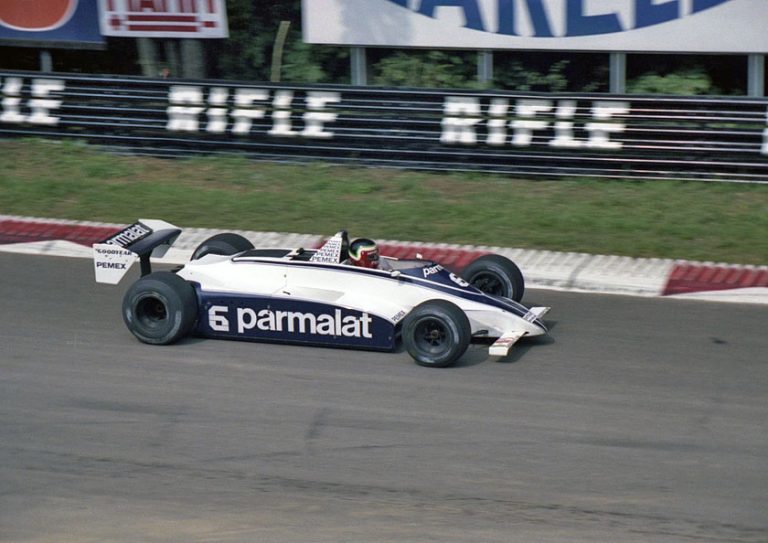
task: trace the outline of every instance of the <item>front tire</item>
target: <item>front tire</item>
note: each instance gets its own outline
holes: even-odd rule
[[[455,363],[465,352],[469,345],[471,337],[471,329],[469,321],[466,315],[459,307],[452,303],[444,300],[430,300],[415,307],[403,321],[402,334],[403,343],[407,351],[419,365],[427,367],[446,367]]]
[[[152,273],[137,280],[127,291],[123,299],[122,312],[125,324],[135,337],[144,343],[156,345],[165,345],[173,343],[190,333],[197,317],[197,300],[193,287],[185,280],[173,273],[162,271]]]
[[[223,255],[230,256],[254,248],[253,244],[241,235],[233,233],[221,233],[213,236],[202,242],[194,251],[191,260],[196,260],[208,254]]]
[[[517,265],[509,259],[503,256],[489,253],[478,258],[468,265],[461,274],[463,278],[473,286],[487,294],[509,298],[517,302],[521,301],[524,295],[525,285],[523,276]]]

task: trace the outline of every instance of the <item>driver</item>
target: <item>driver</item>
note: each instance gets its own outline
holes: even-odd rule
[[[375,241],[367,238],[357,238],[350,243],[349,250],[349,260],[351,265],[361,267],[375,269],[380,269],[380,258],[378,246]]]

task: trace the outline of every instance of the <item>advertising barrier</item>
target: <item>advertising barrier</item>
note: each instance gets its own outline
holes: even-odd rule
[[[120,152],[158,156],[174,156],[240,154],[257,160],[294,161],[312,160],[426,170],[495,172],[528,177],[579,177],[721,181],[768,183],[768,98],[682,97],[413,89],[207,81],[156,80],[133,77],[82,76],[0,71],[0,137],[43,137],[89,141]]]

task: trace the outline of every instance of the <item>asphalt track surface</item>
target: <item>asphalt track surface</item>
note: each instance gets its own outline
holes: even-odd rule
[[[88,260],[0,254],[0,541],[5,542],[482,542],[588,542],[768,541],[768,311],[765,306],[530,290],[525,302],[550,305],[551,337],[523,342],[502,362],[487,358],[484,346],[473,346],[457,367],[442,370],[417,367],[403,351],[392,354],[194,339],[167,348],[139,344],[125,329],[119,314],[120,299],[131,278],[117,287],[94,284]]]

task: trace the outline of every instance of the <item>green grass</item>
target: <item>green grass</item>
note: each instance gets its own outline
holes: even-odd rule
[[[199,158],[179,160],[116,156],[79,143],[32,140],[0,140],[0,214],[128,223],[140,217],[159,218],[184,226],[327,234],[346,227],[352,234],[384,239],[477,244],[648,257],[675,258],[757,264],[768,264],[768,185],[754,185],[700,182],[573,180],[531,181],[493,175],[453,175],[332,166],[322,163],[291,165],[252,162],[242,158]]]

